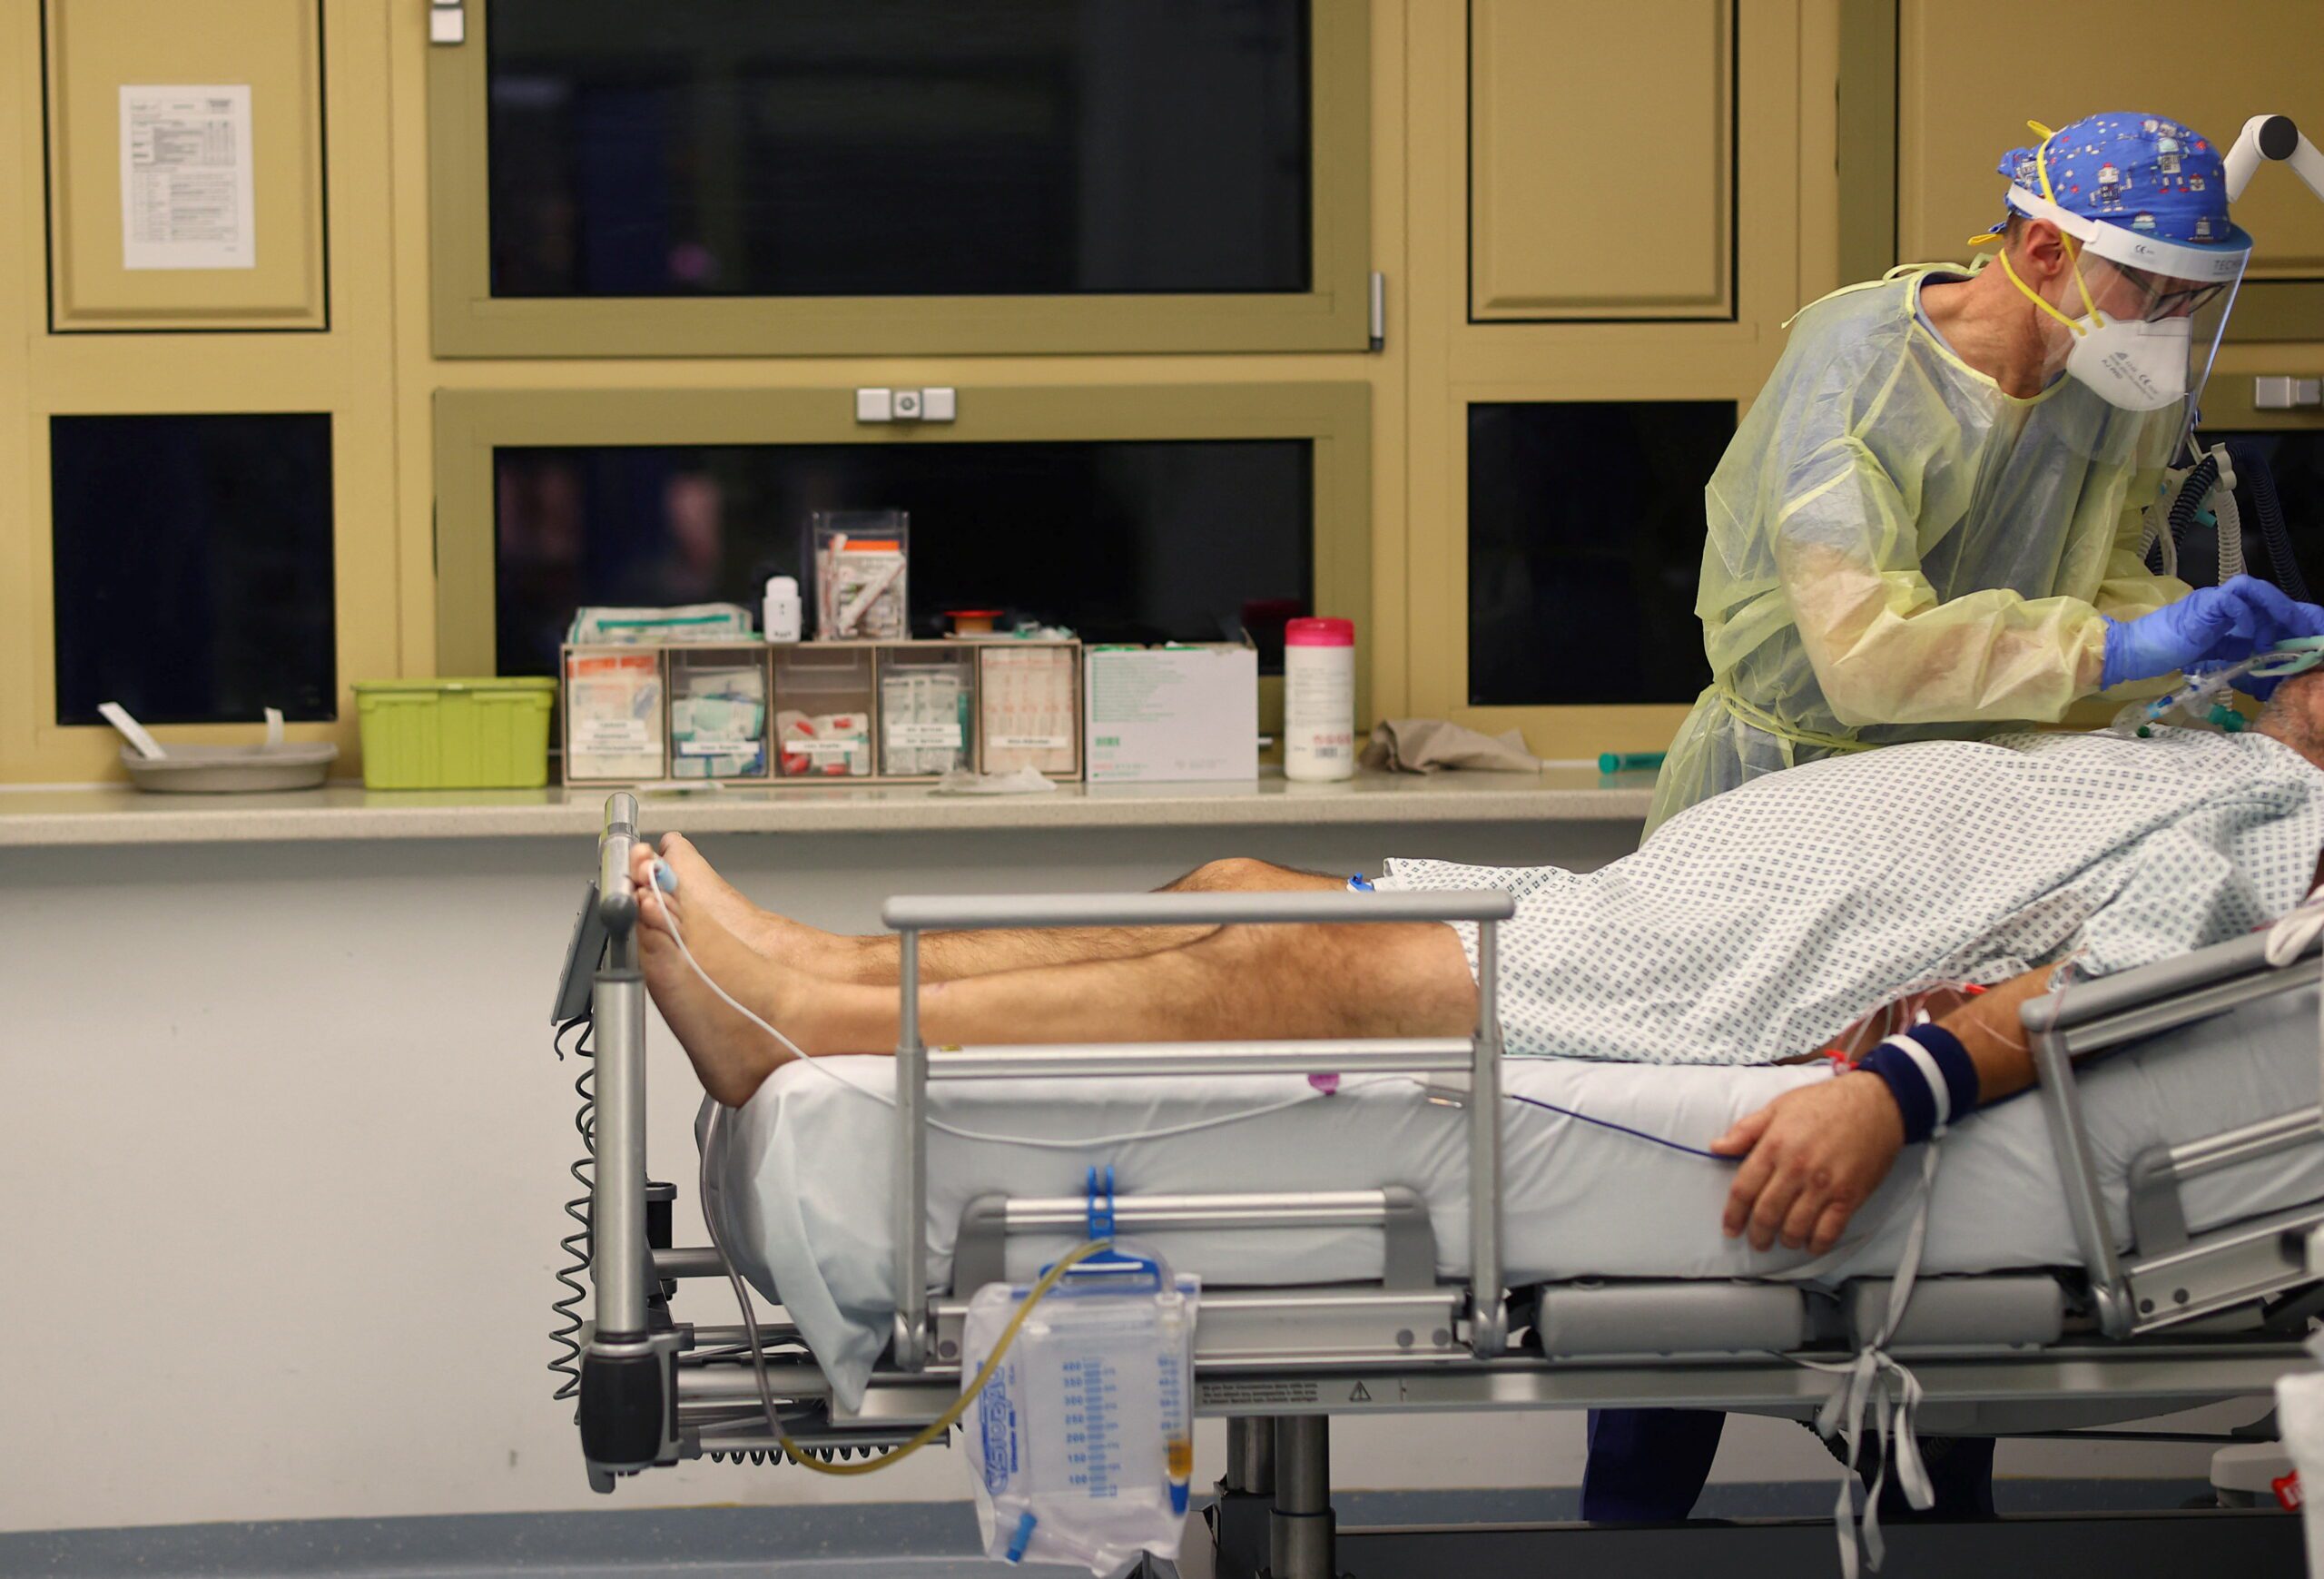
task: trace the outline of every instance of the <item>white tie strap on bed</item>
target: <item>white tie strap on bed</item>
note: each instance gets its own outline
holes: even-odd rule
[[[793,1440],[834,1452],[895,1442],[935,1417],[957,1394],[960,1314],[978,1285],[1029,1269],[1085,1233],[1088,1168],[1113,1168],[1117,1229],[1203,1278],[1196,1409],[1231,1419],[1232,1464],[1216,1519],[1222,1573],[1249,1570],[1226,1549],[1236,1495],[1272,1496],[1257,1524],[1277,1579],[1334,1574],[1322,1416],[1355,1411],[1689,1406],[1813,1416],[1881,1329],[1922,1169],[1907,1156],[1833,1255],[1755,1254],[1718,1233],[1728,1167],[1601,1126],[1607,1122],[1697,1147],[1786,1088],[1828,1076],[1814,1068],[1688,1070],[1502,1059],[1492,1015],[1493,923],[1509,913],[1508,895],[1375,893],[890,901],[885,916],[903,939],[903,1042],[895,1057],[785,1069],[724,1122],[705,1168],[713,1219],[740,1269],[776,1304],[768,1383]],[[2299,1342],[2320,1301],[2305,1246],[2324,1218],[2315,952],[2276,970],[2255,936],[2027,1004],[2043,1086],[1965,1120],[1943,1140],[1920,1281],[1886,1348],[1917,1377],[1923,1431],[2003,1436],[2136,1418],[2261,1391],[2309,1361]],[[1480,923],[1482,1023],[1466,1040],[927,1051],[915,1030],[917,935],[965,927],[1424,920]],[[724,1289],[688,1290],[677,1319],[678,1279],[725,1276],[720,1257],[651,1233],[643,1149],[643,1021],[626,874],[635,804],[615,794],[601,845],[593,1258],[596,1298],[582,1359],[580,1427],[594,1484],[707,1453],[770,1453],[757,1381]],[[2207,1525],[2208,1556],[2235,1561],[2248,1535]],[[1313,1090],[1308,1074],[1340,1075],[1337,1095]],[[2168,1545],[2142,1528],[2135,1551]]]

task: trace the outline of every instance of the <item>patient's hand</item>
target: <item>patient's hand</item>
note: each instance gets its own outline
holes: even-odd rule
[[[1721,1156],[1743,1156],[1725,1209],[1722,1228],[1729,1238],[1747,1233],[1754,1249],[1768,1250],[1778,1239],[1787,1248],[1822,1254],[1837,1242],[1853,1214],[1880,1185],[1904,1146],[1903,1118],[1893,1097],[1878,1076],[1858,1071],[1792,1091],[1739,1121],[1709,1148]]]

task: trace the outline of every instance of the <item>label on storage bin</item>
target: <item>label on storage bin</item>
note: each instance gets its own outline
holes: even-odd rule
[[[651,752],[657,749],[657,743],[646,720],[616,716],[579,715],[578,707],[573,722],[573,744],[576,749],[592,752]]]
[[[863,739],[805,739],[788,736],[782,744],[781,749],[787,754],[795,754],[813,759],[844,758],[868,749]]]
[[[1051,750],[1070,748],[1072,742],[1071,735],[1057,734],[1018,734],[987,735],[988,747],[1002,750]]]
[[[964,744],[960,725],[956,721],[949,723],[894,723],[888,725],[885,732],[886,743],[891,749],[936,748],[958,749]]]

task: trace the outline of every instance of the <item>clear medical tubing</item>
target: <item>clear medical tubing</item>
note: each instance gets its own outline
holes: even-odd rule
[[[1349,778],[1354,770],[1354,627],[1345,618],[1309,617],[1289,620],[1285,634],[1285,769],[1286,778],[1303,781],[1328,781]]]
[[[1962,982],[1940,982],[1899,995],[1851,1022],[1821,1050],[1826,1055],[1855,1063],[1887,1038],[1923,1022],[1938,1021],[1987,989]]]

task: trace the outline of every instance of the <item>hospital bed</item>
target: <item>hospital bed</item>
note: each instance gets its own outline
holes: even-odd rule
[[[1920,1266],[1896,1265],[1919,1181],[1903,1162],[1834,1258],[1761,1257],[1717,1239],[1718,1170],[1605,1126],[1717,1129],[1776,1071],[1638,1070],[1502,1058],[1493,989],[1507,894],[1397,893],[891,899],[882,914],[901,942],[901,1037],[893,1059],[787,1066],[737,1113],[704,1160],[704,1209],[724,1248],[671,1244],[672,1187],[647,1177],[644,995],[628,864],[638,836],[635,797],[614,794],[559,994],[558,1023],[594,1027],[594,1174],[586,1207],[587,1298],[575,1307],[579,1434],[593,1485],[704,1456],[782,1461],[728,1282],[730,1259],[775,1303],[757,1317],[766,1386],[794,1449],[832,1459],[896,1445],[955,1399],[968,1297],[1104,1229],[1154,1247],[1205,1281],[1196,1336],[1196,1415],[1227,1419],[1229,1465],[1210,1513],[1217,1572],[1304,1579],[1538,1561],[1533,1542],[1635,1573],[1699,1569],[1700,1529],[1336,1531],[1329,1495],[1331,1416],[1671,1406],[1812,1418],[1837,1392],[1912,1377],[1920,1433],[2004,1436],[2082,1432],[2226,1399],[2254,1399],[2309,1359],[2301,1345],[2324,1295],[2308,1245],[2324,1221],[2315,945],[2280,970],[2251,937],[2030,1002],[2024,1011],[2041,1076],[2037,1097],[1990,1109],[1950,1135]],[[990,927],[1397,921],[1476,923],[1481,1016],[1467,1038],[930,1049],[916,1027],[918,940],[928,932]],[[2218,1510],[2124,1520],[2053,1519],[1890,1531],[1889,1573],[2055,1554],[2132,1574],[2238,1561],[2284,1573],[2299,1559],[2297,1519]],[[1771,1522],[1721,1531],[1752,1563],[1832,1562],[1830,1525]],[[1131,1138],[1035,1152],[970,1135],[1107,1136],[1132,1111]],[[1054,1188],[1106,1166],[1116,1187]],[[1619,1199],[1668,1233],[1589,1203]],[[836,1181],[806,1212],[793,1209],[816,1180]]]

